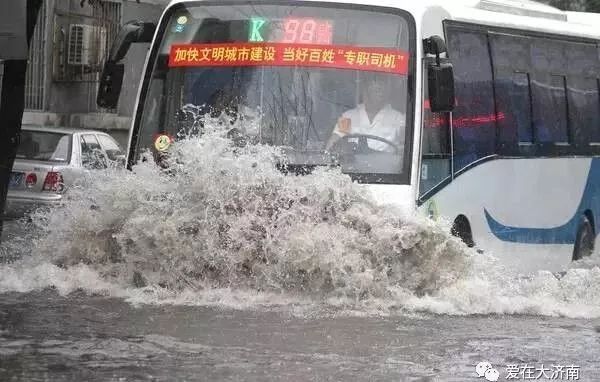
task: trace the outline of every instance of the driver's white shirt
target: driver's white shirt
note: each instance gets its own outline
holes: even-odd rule
[[[376,115],[372,121],[370,121],[364,104],[360,104],[355,108],[347,111],[342,114],[341,118],[348,118],[350,121],[350,134],[362,134],[378,136],[398,145],[400,150],[404,147],[405,131],[405,115],[402,113],[393,109],[390,104],[385,105]],[[367,140],[369,148],[380,151],[394,151],[393,147],[383,142],[372,139]],[[333,133],[341,137],[347,134],[339,130],[339,123],[336,123]]]

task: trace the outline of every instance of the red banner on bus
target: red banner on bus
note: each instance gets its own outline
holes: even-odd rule
[[[205,67],[248,66],[296,66],[347,69],[393,73],[406,75],[408,71],[408,52],[393,49],[303,44],[264,43],[217,43],[213,44],[191,44],[173,45],[170,51],[168,67]]]

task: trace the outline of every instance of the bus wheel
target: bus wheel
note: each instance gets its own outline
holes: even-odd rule
[[[584,257],[589,256],[592,254],[594,247],[594,230],[590,221],[587,216],[582,216],[578,228],[574,245],[573,257],[573,261],[581,260]]]
[[[470,224],[467,218],[463,215],[459,215],[454,222],[451,230],[451,234],[455,236],[460,238],[468,247],[474,247],[474,242],[471,229]]]

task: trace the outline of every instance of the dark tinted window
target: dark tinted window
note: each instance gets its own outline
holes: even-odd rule
[[[494,78],[494,92],[492,96],[484,84],[480,93],[490,98],[495,97],[495,118],[477,118],[481,125],[485,125],[494,119],[497,126],[497,153],[504,155],[519,155],[532,156],[589,154],[596,151],[589,143],[600,143],[600,50],[597,44],[578,41],[565,41],[555,38],[510,34],[503,31],[490,31],[487,35],[492,58]],[[457,156],[457,167],[464,165],[469,151],[472,157],[480,157],[482,153],[493,148],[482,143],[477,144],[476,138],[485,134],[473,134],[470,145],[464,126],[470,119],[464,117],[465,98],[469,101],[466,105],[473,106],[472,116],[485,110],[484,103],[470,102],[478,96],[472,89],[476,86],[477,78],[484,78],[488,65],[478,57],[471,66],[479,66],[468,72],[470,56],[479,50],[480,57],[485,57],[483,43],[485,39],[481,33],[479,39],[471,37],[477,32],[469,33],[461,32],[459,27],[454,27],[458,32],[452,33],[451,25],[448,38],[451,58],[455,65],[458,105],[454,118],[455,134],[455,152]],[[473,74],[473,79],[465,78],[469,74]],[[468,44],[472,50],[465,49]],[[472,48],[479,45],[479,49]]]
[[[509,96],[513,97],[512,101],[514,120],[517,130],[518,141],[521,143],[530,143],[534,141],[532,126],[531,108],[530,77],[529,73],[522,73],[516,72],[512,74],[512,92]]]
[[[591,77],[596,77],[599,69],[598,66],[599,58],[597,48],[595,44],[587,43],[570,42],[566,44],[565,53],[566,57],[567,73],[571,76],[577,76],[590,78]]]
[[[499,144],[502,153],[513,154],[517,147],[517,143],[527,144],[533,143],[534,137],[532,129],[530,79],[530,39],[525,37],[508,35],[492,34],[490,38],[490,42],[495,73],[495,88],[498,134]]]
[[[459,170],[475,160],[493,154],[495,150],[496,140],[494,95],[492,81],[492,71],[486,34],[462,30],[451,27],[448,31],[448,38],[449,54],[454,66],[456,99],[457,103],[453,114],[454,144],[455,157],[454,164],[454,171]]]
[[[600,139],[598,86],[597,81],[598,64],[596,45],[587,43],[558,41],[540,38],[492,33],[490,39],[495,75],[495,90],[498,121],[500,146],[505,154],[544,155],[553,153],[554,149],[547,147],[523,147],[523,143],[570,143],[572,147],[566,150],[561,148],[560,153],[576,152],[577,147],[587,146],[588,142],[596,142]]]
[[[568,43],[544,38],[534,38],[531,47],[533,120],[535,141],[541,143],[565,143],[569,142],[566,88],[567,59],[565,54]]]
[[[598,50],[595,44],[587,43],[573,43],[568,44],[566,48],[567,64],[567,81],[569,120],[569,126],[571,130],[573,142],[579,147],[587,146],[588,142],[600,143],[600,104],[598,92],[598,77],[600,73],[598,54]]]
[[[600,106],[598,80],[594,78],[574,77],[569,79],[568,85],[569,93],[569,118],[574,131],[574,141],[580,144],[584,144],[588,142],[592,142],[596,143],[600,142]]]
[[[533,116],[534,130],[536,141],[542,143],[565,143],[569,142],[567,115],[566,82],[566,76],[545,74],[538,74],[533,84]]]
[[[496,102],[498,113],[498,119],[499,139],[502,148],[512,148],[516,142],[521,143],[532,143],[534,138],[533,135],[531,113],[530,75],[528,73],[512,72],[506,72],[502,71],[497,73],[495,84],[496,86]]]

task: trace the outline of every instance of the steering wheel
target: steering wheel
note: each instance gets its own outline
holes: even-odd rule
[[[359,153],[366,154],[374,152],[378,152],[381,150],[377,150],[371,149],[368,145],[368,139],[370,139],[385,143],[386,144],[393,147],[393,153],[397,154],[400,150],[398,145],[384,138],[378,136],[366,134],[347,134],[339,139],[332,145],[331,150],[334,151],[340,151],[346,153],[348,152],[340,148],[343,146],[349,147],[349,140],[354,138],[358,138],[358,144],[357,149],[350,150],[354,153]]]

